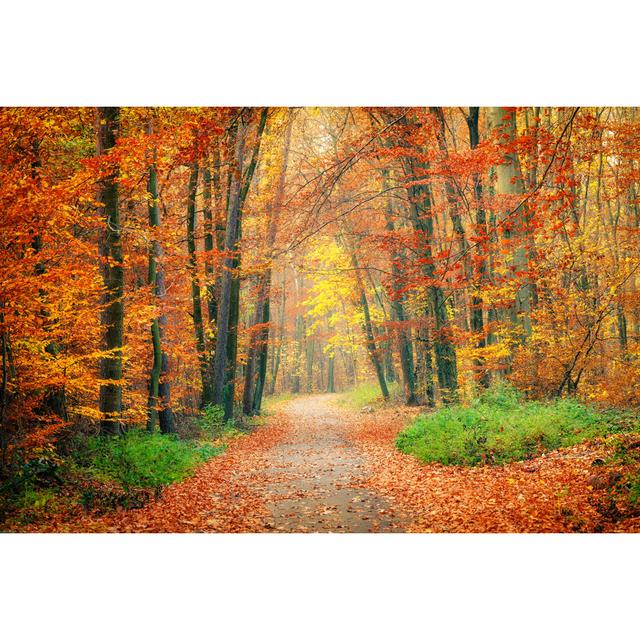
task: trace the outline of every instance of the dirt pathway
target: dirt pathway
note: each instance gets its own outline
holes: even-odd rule
[[[338,409],[333,403],[335,396],[322,395],[318,396],[304,396],[289,403],[284,410],[289,426],[286,438],[268,451],[266,472],[268,478],[265,487],[266,494],[272,497],[269,506],[270,517],[265,526],[280,531],[390,532],[402,531],[406,520],[380,495],[362,486],[367,474],[367,460],[348,438],[352,425],[346,412]]]

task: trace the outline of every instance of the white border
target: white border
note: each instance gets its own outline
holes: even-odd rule
[[[637,26],[632,2],[612,0],[605,3],[547,0],[517,4],[514,0],[452,1],[406,0],[396,4],[377,0],[325,0],[321,2],[274,0],[152,2],[148,0],[113,0],[92,5],[80,0],[33,0],[4,6],[0,38],[0,104],[10,105],[148,105],[393,105],[540,104],[638,104],[640,93],[636,80]]]

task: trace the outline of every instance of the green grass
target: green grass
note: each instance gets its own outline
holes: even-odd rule
[[[359,410],[365,407],[382,403],[383,399],[378,382],[364,382],[340,394],[337,399],[337,404]],[[392,399],[396,397],[400,389],[398,383],[388,383],[389,394]]]
[[[77,465],[97,480],[119,482],[126,491],[137,488],[160,488],[181,480],[188,476],[202,463],[212,457],[218,455],[224,450],[224,446],[177,439],[176,437],[159,434],[149,434],[143,431],[132,431],[119,438],[94,437],[88,440],[87,446],[75,456]]]
[[[143,506],[151,497],[160,495],[163,488],[191,476],[201,464],[224,451],[228,440],[241,434],[231,421],[224,422],[222,409],[208,406],[194,423],[189,437],[181,438],[176,435],[151,434],[141,429],[132,429],[120,437],[108,438],[77,433],[67,444],[67,454],[63,458],[51,447],[17,466],[11,477],[0,485],[0,522],[7,521],[23,525],[43,519],[59,507],[71,511],[79,505],[87,509],[106,512],[116,508],[135,508]]]
[[[500,464],[531,458],[546,451],[570,446],[589,439],[629,428],[618,420],[614,412],[600,412],[573,399],[560,399],[548,402],[526,401],[514,388],[501,383],[486,391],[468,406],[458,404],[443,408],[431,414],[420,416],[397,436],[396,445],[402,451],[413,455],[425,462],[437,462],[448,465]]]

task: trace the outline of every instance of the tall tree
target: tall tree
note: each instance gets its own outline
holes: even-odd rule
[[[413,352],[408,327],[408,315],[405,309],[405,296],[402,291],[401,273],[399,264],[402,260],[402,254],[394,247],[391,257],[392,280],[391,282],[392,292],[390,296],[390,302],[393,320],[398,324],[396,331],[397,341],[406,403],[411,406],[418,404],[418,398],[416,392],[416,385]],[[393,196],[388,195],[386,199],[386,229],[390,234],[395,231]],[[390,180],[389,169],[385,168],[382,172],[383,180],[383,190],[387,192],[390,188]]]
[[[150,377],[148,405],[147,429],[153,433],[158,418],[161,433],[175,433],[175,421],[170,397],[169,364],[168,354],[163,347],[167,322],[167,317],[162,307],[166,293],[164,266],[162,262],[163,251],[159,238],[154,234],[149,251],[149,269],[148,280],[156,300],[158,311],[152,322],[151,331],[153,350],[153,363]],[[161,219],[159,203],[157,171],[156,163],[157,159],[157,150],[154,145],[153,152],[153,159],[149,167],[148,180],[148,189],[149,199],[148,203],[149,225],[153,233],[158,233],[161,227]],[[149,134],[153,133],[151,122],[149,128]],[[161,407],[158,411],[158,401]]]
[[[187,210],[187,237],[189,274],[190,276],[193,313],[192,315],[196,345],[198,354],[202,391],[201,405],[205,406],[213,402],[213,391],[209,375],[209,367],[204,330],[200,281],[198,275],[198,270],[196,240],[197,212],[196,202],[199,170],[198,162],[192,162],[190,169],[188,187]]]
[[[233,163],[229,172],[230,177],[228,207],[224,246],[225,255],[222,267],[222,273],[220,285],[220,297],[218,309],[217,335],[215,353],[213,364],[213,399],[214,403],[226,406],[233,402],[233,397],[228,401],[224,396],[226,384],[227,357],[232,299],[233,271],[239,236],[239,227],[241,208],[241,193],[244,162],[246,128],[242,113],[237,117],[234,127],[234,143]]]
[[[477,337],[476,349],[483,350],[487,344],[485,333],[483,311],[483,300],[480,292],[487,281],[487,259],[485,253],[485,249],[488,238],[487,231],[486,215],[483,203],[482,182],[479,171],[474,171],[472,175],[474,200],[476,212],[475,221],[476,225],[475,234],[478,239],[477,244],[478,248],[476,261],[478,277],[474,277],[471,285],[473,289],[471,301],[471,329]],[[480,107],[470,107],[466,118],[469,134],[470,149],[477,149],[480,140],[479,125]],[[487,387],[489,383],[489,378],[484,359],[480,356],[476,356],[474,364],[478,373],[478,378],[481,385]]]
[[[122,413],[122,355],[124,328],[124,272],[118,188],[118,168],[115,161],[110,161],[107,174],[102,178],[99,195],[105,224],[100,246],[105,291],[104,298],[104,309],[100,320],[103,328],[105,355],[101,358],[100,367],[102,380],[100,390],[101,433],[105,435],[119,435],[123,432]],[[120,126],[120,107],[99,107],[98,112],[98,125],[97,144],[98,154],[105,156],[111,152],[116,144]]]
[[[517,201],[515,197],[522,196],[525,191],[519,159],[515,148],[516,132],[516,112],[515,108],[491,107],[488,111],[491,127],[499,137],[498,146],[501,150],[502,160],[495,166],[496,180],[496,194],[507,196],[510,206],[507,210],[503,209],[498,223],[501,228],[503,237],[510,245],[512,254],[510,266],[516,278],[520,279],[516,284],[516,291],[514,299],[509,309],[509,315],[512,322],[521,326],[523,330],[523,339],[531,334],[531,315],[533,285],[527,276],[523,276],[528,270],[531,235],[529,229],[529,206],[524,200]]]

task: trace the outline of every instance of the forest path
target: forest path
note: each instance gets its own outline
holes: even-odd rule
[[[192,477],[168,487],[160,498],[139,509],[122,511],[102,516],[87,514],[77,520],[63,524],[56,523],[37,530],[99,532],[386,532],[403,531],[410,521],[373,487],[370,473],[374,461],[354,437],[365,421],[363,416],[335,405],[336,395],[305,395],[289,401],[274,404],[264,422],[251,433],[231,440],[224,454],[203,464]]]
[[[285,438],[269,450],[264,471],[267,476],[265,492],[273,498],[269,503],[270,518],[265,525],[277,531],[354,532],[395,532],[403,530],[406,520],[381,496],[362,485],[367,476],[367,461],[349,438],[354,423],[349,413],[334,405],[335,395],[300,396],[280,409],[289,427]]]
[[[415,457],[401,453],[394,445],[397,434],[421,409],[392,405],[376,405],[369,415],[338,406],[337,395],[309,395],[274,404],[269,414],[252,433],[231,439],[224,454],[203,464],[192,477],[167,487],[158,500],[153,500],[140,509],[122,510],[102,515],[87,512],[77,517],[32,524],[29,531],[124,532],[459,532],[548,532],[639,531],[640,517],[612,520],[601,510],[606,494],[597,497],[588,481],[593,473],[593,460],[609,455],[598,443],[584,443],[527,460],[502,466],[459,467],[420,463]]]

